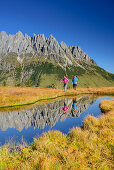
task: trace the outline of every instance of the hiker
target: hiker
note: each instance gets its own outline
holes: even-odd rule
[[[68,112],[68,105],[66,105],[65,101],[64,103],[64,107],[59,107],[62,108],[64,115],[66,112],[67,110]]]
[[[78,79],[75,74],[72,80],[73,88],[75,91],[76,89],[76,88],[78,84]]]
[[[73,97],[73,102],[72,106],[73,112],[77,112],[76,111],[78,107],[78,104],[75,97],[74,99]]]
[[[69,81],[66,77],[65,75],[64,78],[59,82],[64,82],[64,92],[68,91],[67,90],[67,86]]]

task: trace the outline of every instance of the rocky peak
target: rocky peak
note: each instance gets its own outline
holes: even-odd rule
[[[4,36],[4,35],[8,36],[6,32],[5,31],[1,31],[3,32],[0,32],[0,35]]]
[[[65,51],[67,48],[67,44],[66,46],[65,42],[62,41],[60,44],[60,47]]]
[[[77,50],[80,51],[81,51],[81,49],[78,45],[77,47]]]
[[[45,42],[45,38],[44,34],[40,34],[36,37],[38,37],[38,40],[40,40],[44,42]]]
[[[31,36],[30,38],[26,33],[24,37],[23,33],[20,31],[15,34],[17,35],[9,35],[9,37],[5,31],[2,31],[0,34],[0,54],[4,55],[11,52],[18,53],[18,51],[21,55],[21,53],[25,54],[28,53],[32,53],[36,52],[39,53],[43,53],[48,58],[49,58],[48,55],[52,55],[53,60],[56,60],[56,63],[60,61],[65,60],[64,63],[75,63],[74,60],[84,60],[93,64],[95,64],[94,60],[91,59],[88,55],[83,52],[79,46],[75,46],[71,47],[72,46],[67,47],[67,45],[62,41],[59,46],[59,44],[57,40],[51,34],[50,36],[45,38],[44,34],[38,34],[40,35],[33,34],[32,38]],[[62,60],[60,59],[63,58]]]
[[[26,33],[25,35],[25,39],[30,40],[31,40],[31,36],[30,38]]]
[[[23,33],[20,31],[18,31],[15,36],[16,37],[24,37]]]
[[[46,42],[50,49],[51,47],[52,51],[56,52],[54,53],[59,53],[60,46],[59,45],[59,44],[55,38],[51,35],[48,37],[47,36]]]
[[[51,40],[52,39],[56,40],[55,37],[52,36],[52,34],[50,34],[49,39]]]
[[[5,31],[1,31],[3,32],[0,32],[0,40],[5,41],[6,41],[6,40],[8,37],[7,33]]]

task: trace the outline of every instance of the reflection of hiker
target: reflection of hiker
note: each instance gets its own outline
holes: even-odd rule
[[[66,77],[65,75],[64,78],[59,82],[64,82],[64,92],[68,91],[67,90],[67,86],[69,81]]]
[[[65,104],[65,101],[64,103],[64,107],[59,107],[62,108],[64,115],[66,112],[67,110],[68,112],[68,105]]]
[[[74,99],[73,97],[73,101],[72,108],[75,113],[77,109],[78,108],[78,104],[75,97]]]
[[[75,91],[76,89],[76,88],[78,84],[78,79],[75,74],[72,80],[73,88]]]

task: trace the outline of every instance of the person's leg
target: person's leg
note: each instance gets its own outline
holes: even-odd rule
[[[67,92],[67,84],[65,84],[64,87],[64,91]]]
[[[64,93],[66,89],[65,85],[66,86],[64,83]]]
[[[76,84],[73,84],[73,89],[76,90]]]
[[[75,84],[73,84],[73,89],[75,89]]]

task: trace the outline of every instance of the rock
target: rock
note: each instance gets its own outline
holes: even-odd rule
[[[73,46],[72,49],[72,54],[74,58],[78,59],[79,58],[79,54],[76,46]]]
[[[81,49],[78,45],[77,48],[78,52],[82,51],[81,50]]]
[[[37,37],[39,41],[45,42],[45,38],[44,34],[39,34]]]
[[[45,45],[43,45],[42,50],[41,48],[42,53],[46,55],[48,52],[48,47]]]
[[[23,35],[21,31],[17,32],[16,35],[9,35],[9,37],[5,31],[2,31],[0,34],[0,59],[2,55],[3,56],[7,56],[7,54],[12,53],[13,56],[15,52],[17,54],[21,54],[25,55],[30,53],[34,55],[34,53],[38,53],[39,54],[44,53],[42,54],[47,56],[46,57],[50,59],[51,57],[51,61],[55,62],[54,61],[60,65],[65,62],[65,68],[67,64],[68,65],[71,65],[76,62],[73,61],[76,60],[84,60],[93,64],[96,64],[94,60],[89,57],[88,55],[83,52],[79,46],[75,47],[77,46],[70,47],[72,46],[67,47],[67,45],[62,41],[59,46],[59,44],[55,38],[51,35],[50,36],[45,38],[44,34],[38,34],[40,35],[33,34],[32,38],[31,36],[30,38],[27,34]]]
[[[54,51],[52,52],[59,53],[60,46],[59,45],[56,39],[51,35],[48,37],[47,36],[46,43],[47,43],[49,47],[52,47],[50,48]]]
[[[65,51],[67,48],[67,46],[63,41],[60,43],[60,47]]]
[[[86,54],[85,54],[84,58],[86,61],[90,61],[90,57]]]

